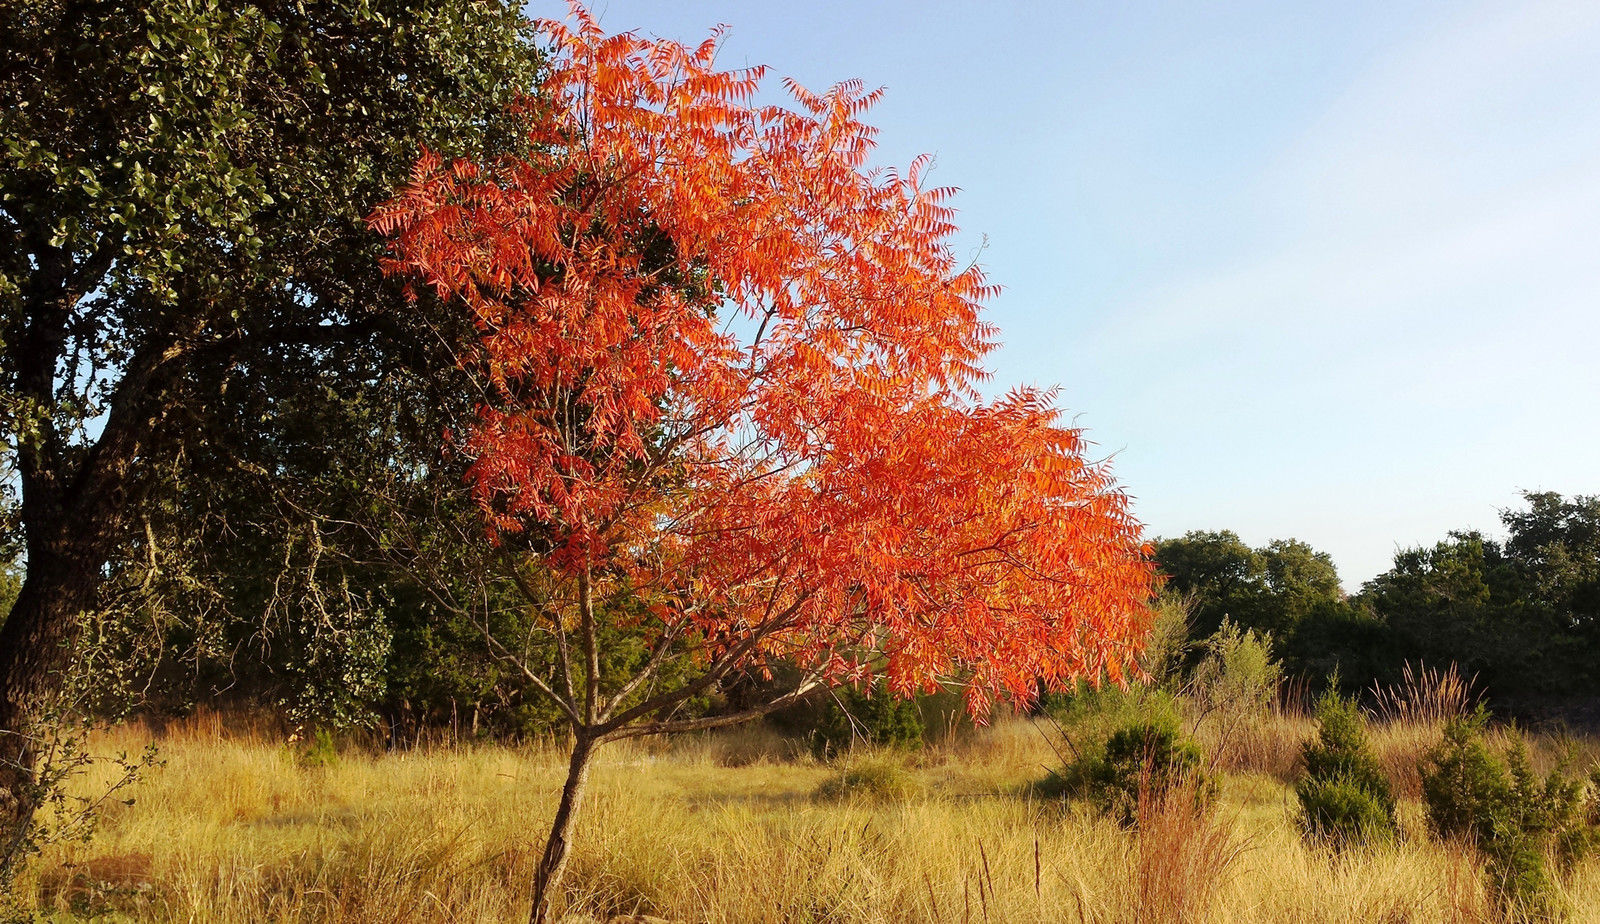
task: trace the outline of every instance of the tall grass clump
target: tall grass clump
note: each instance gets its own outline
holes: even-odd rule
[[[1336,684],[1332,684],[1317,702],[1316,715],[1319,726],[1317,739],[1306,742],[1301,753],[1306,772],[1294,789],[1300,806],[1299,820],[1303,834],[1309,840],[1339,849],[1354,845],[1393,839],[1397,831],[1395,802],[1388,782],[1369,745],[1365,719],[1354,702],[1339,695]]]
[[[1141,790],[1136,806],[1137,846],[1137,884],[1134,920],[1144,922],[1184,922],[1212,920],[1218,900],[1244,848],[1233,824],[1220,817],[1203,778],[1190,773],[1160,792],[1147,786]],[[1154,777],[1146,770],[1145,781]]]
[[[1428,826],[1437,837],[1469,844],[1484,857],[1488,885],[1508,917],[1517,920],[1556,920],[1565,913],[1557,894],[1557,877],[1570,869],[1600,843],[1595,824],[1598,779],[1588,783],[1568,777],[1557,767],[1541,779],[1533,770],[1524,741],[1519,734],[1497,755],[1485,741],[1487,713],[1481,708],[1471,715],[1448,722],[1441,741],[1427,753],[1419,769]]]
[[[1428,726],[1439,726],[1472,712],[1482,699],[1476,688],[1476,677],[1463,678],[1454,662],[1443,670],[1407,663],[1403,666],[1402,677],[1398,683],[1387,685],[1373,684],[1371,696],[1377,716],[1386,723]]]
[[[1425,754],[1438,742],[1443,729],[1449,722],[1471,714],[1481,703],[1475,677],[1463,677],[1454,663],[1443,670],[1408,664],[1404,666],[1400,681],[1389,685],[1375,684],[1366,692],[1378,722],[1373,731],[1374,750],[1397,794],[1409,798],[1422,798],[1422,785],[1418,770]]]

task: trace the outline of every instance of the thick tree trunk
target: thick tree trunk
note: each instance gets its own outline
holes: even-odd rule
[[[589,772],[590,759],[599,742],[581,732],[575,740],[569,764],[569,770],[560,801],[540,863],[535,873],[532,910],[530,916],[530,924],[549,924],[556,895],[569,858],[570,838]]]
[[[30,553],[27,576],[12,609],[0,630],[0,883],[16,870],[41,795],[36,780],[39,736],[52,731],[44,726],[53,697],[60,691],[62,673],[69,660],[76,615],[92,603],[99,584],[99,568],[81,566],[69,556]]]
[[[108,562],[122,534],[135,482],[135,464],[168,407],[159,397],[172,376],[166,345],[149,345],[135,352],[111,396],[108,413],[96,441],[75,447],[57,421],[56,376],[65,360],[67,322],[89,283],[43,279],[43,294],[25,300],[29,322],[20,340],[10,344],[6,364],[15,370],[15,392],[43,409],[32,435],[17,440],[16,456],[27,571],[18,598],[0,628],[0,877],[14,870],[39,801],[36,746],[53,699],[62,691],[63,672],[72,656],[78,615],[96,605]],[[77,274],[96,281],[110,263],[109,256],[94,259]]]

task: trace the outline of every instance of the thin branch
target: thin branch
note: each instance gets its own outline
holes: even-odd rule
[[[641,723],[617,727],[608,722],[602,734],[603,740],[616,740],[660,734],[669,734],[710,729],[743,723],[802,701],[829,688],[822,680],[820,672],[813,672],[796,689],[763,704],[739,712],[696,719]]]

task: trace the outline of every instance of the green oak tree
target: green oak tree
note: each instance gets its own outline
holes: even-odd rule
[[[229,439],[272,420],[216,419],[231,390],[263,388],[268,400],[304,386],[308,367],[333,376],[368,376],[340,345],[416,340],[417,311],[377,267],[381,245],[362,220],[406,174],[422,147],[478,155],[521,136],[508,124],[538,64],[528,25],[516,5],[478,0],[162,0],[141,4],[78,0],[0,4],[0,419],[16,497],[6,521],[17,525],[26,574],[0,631],[0,847],[0,872],[8,865],[35,805],[33,733],[75,647],[79,616],[100,606],[108,582],[167,487],[205,476],[187,466],[195,455],[226,457]]]

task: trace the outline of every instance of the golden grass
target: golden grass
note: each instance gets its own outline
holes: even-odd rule
[[[1315,734],[1317,726],[1310,716],[1274,707],[1259,715],[1236,716],[1227,714],[1211,716],[1197,728],[1195,734],[1205,753],[1210,755],[1211,768],[1219,771],[1266,773],[1286,782],[1292,782],[1299,773],[1302,745]]]
[[[909,761],[919,793],[899,800],[821,800],[812,794],[838,771],[796,755],[771,736],[745,733],[601,750],[577,833],[565,896],[574,921],[642,913],[684,923],[837,922],[844,924],[1203,922],[1455,922],[1492,920],[1476,860],[1420,837],[1420,812],[1413,801],[1404,807],[1410,836],[1395,846],[1334,856],[1303,847],[1292,824],[1293,797],[1272,761],[1227,775],[1215,815],[1151,819],[1139,836],[1071,808],[1031,801],[1019,794],[1055,760],[1044,738],[1026,721],[1013,719]],[[108,812],[94,843],[52,847],[26,875],[26,898],[64,921],[73,905],[121,911],[107,919],[165,922],[498,922],[524,919],[527,888],[564,770],[558,749],[486,748],[347,754],[332,767],[301,768],[288,748],[258,735],[230,736],[221,723],[208,720],[168,730],[161,743],[166,764],[137,787],[135,805]],[[1576,921],[1600,921],[1600,862],[1589,861],[1565,886]],[[132,726],[103,736],[99,750],[138,747],[149,732]]]

